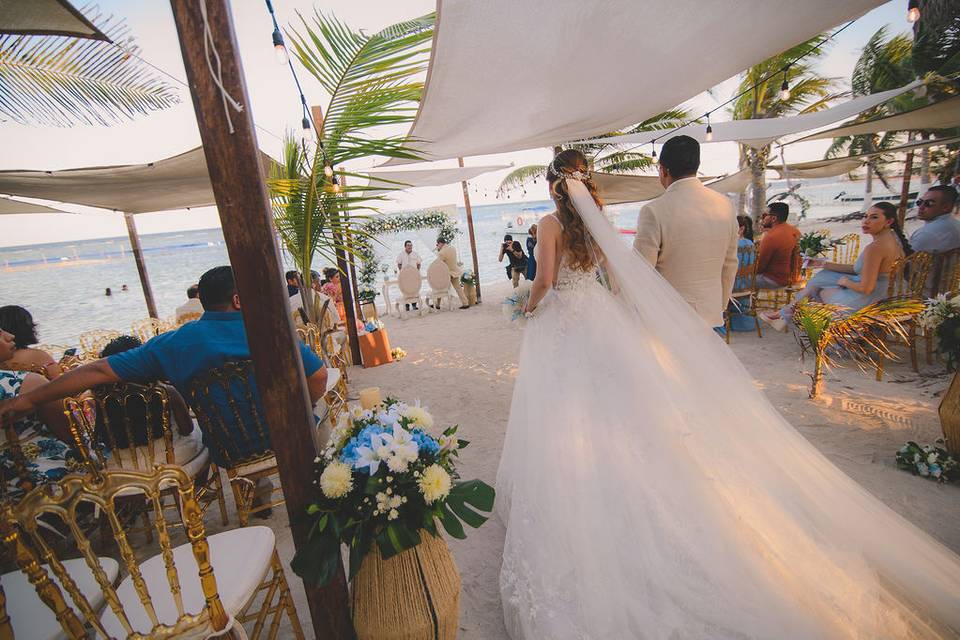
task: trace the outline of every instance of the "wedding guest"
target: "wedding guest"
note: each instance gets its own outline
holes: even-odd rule
[[[296,270],[286,271],[285,276],[288,293],[288,297],[292,296],[299,292],[299,275]]]
[[[511,278],[514,289],[518,287],[521,276],[525,277],[528,265],[528,260],[519,241],[513,241],[509,251],[509,255],[511,270]]]
[[[34,371],[49,379],[57,378],[63,371],[60,366],[48,352],[32,347],[39,342],[36,329],[36,324],[28,310],[22,307],[14,305],[0,307],[0,329],[13,336],[15,350],[10,358],[0,358],[0,368],[5,369]]]
[[[469,308],[469,303],[464,292],[460,280],[463,270],[459,263],[456,249],[442,238],[438,238],[436,244],[438,259],[443,261],[449,267],[451,283],[458,296],[461,303],[460,309],[465,309]]]
[[[537,224],[532,224],[528,231],[529,234],[526,240],[527,256],[527,264],[526,279],[531,282],[535,279],[537,266],[535,254],[535,250],[537,242]]]
[[[888,202],[878,202],[867,211],[861,225],[863,233],[871,236],[872,240],[863,251],[854,265],[835,263],[820,259],[810,260],[807,264],[814,268],[822,268],[797,295],[796,301],[808,299],[840,306],[851,312],[861,309],[886,297],[890,270],[896,260],[914,252],[899,226],[896,206]],[[795,302],[778,311],[760,313],[760,317],[778,331],[787,331],[787,321],[793,317]]]
[[[105,296],[108,297],[112,296],[112,292],[110,287],[107,287],[105,290]]]
[[[28,488],[21,485],[24,480],[34,486],[63,477],[68,471],[67,462],[72,456],[69,445],[72,439],[62,407],[59,402],[49,401],[31,405],[14,420],[13,427],[24,454],[28,477],[22,478],[18,476],[11,451],[7,446],[0,447],[0,466],[8,484],[7,493],[16,496]],[[0,366],[0,405],[9,404],[21,396],[46,386],[48,382],[40,375],[27,371],[8,370]],[[17,349],[13,335],[0,329],[0,363],[10,360]],[[0,442],[6,444],[6,433],[0,433]]]
[[[798,229],[787,222],[789,215],[789,205],[784,202],[774,202],[769,205],[761,220],[761,225],[765,230],[761,239],[757,259],[757,284],[760,289],[776,289],[792,284],[794,269],[793,261],[801,235]]]
[[[917,200],[918,218],[925,223],[910,236],[910,243],[914,250],[930,253],[936,253],[948,251],[960,247],[960,221],[951,214],[958,200],[958,191],[952,186],[939,185],[930,188],[923,197]]]
[[[182,323],[184,319],[188,318],[193,319],[198,315],[203,313],[203,308],[199,299],[199,286],[195,284],[189,287],[186,292],[188,298],[186,302],[175,309],[175,318],[178,324]]]
[[[503,262],[504,257],[508,257],[508,264],[505,266],[506,276],[508,280],[512,280],[512,265],[509,261],[509,254],[513,241],[512,235],[506,234],[503,239],[498,258],[498,262]]]
[[[414,267],[419,271],[421,268],[421,257],[417,253],[413,251],[413,245],[412,241],[408,240],[404,242],[404,250],[398,254],[396,261],[398,271],[408,266]]]
[[[126,292],[129,291],[128,286],[127,284],[122,284],[121,289],[122,292]]]
[[[340,319],[345,319],[346,315],[345,310],[339,269],[329,267],[322,269],[326,283],[321,286],[321,291],[331,299],[336,307]]]
[[[751,217],[740,214],[737,218],[738,226],[738,242],[737,246],[738,272],[745,267],[753,264],[756,258],[754,253],[743,252],[743,250],[754,246],[753,237],[753,222]],[[752,317],[744,314],[750,307],[752,301],[748,298],[740,298],[735,301],[731,300],[728,304],[728,312],[730,316],[730,326],[733,331],[751,331],[755,329],[755,324]],[[748,289],[750,284],[747,278],[739,275],[735,280],[734,291],[743,291]]]
[[[195,378],[231,360],[250,359],[250,352],[241,312],[241,301],[236,289],[233,273],[229,266],[220,266],[205,272],[199,282],[199,296],[205,311],[200,319],[158,336],[139,347],[85,364],[68,372],[47,384],[22,392],[14,398],[0,401],[0,419],[8,415],[20,416],[31,413],[52,401],[75,395],[98,385],[120,382],[146,383],[159,380],[169,381],[184,397],[189,397],[189,385]],[[298,343],[311,402],[315,403],[326,393],[327,371],[319,358],[302,343]],[[237,458],[250,456],[269,448],[269,431],[261,438],[241,434],[241,426],[232,422],[225,425],[236,437]],[[241,411],[241,418],[256,409],[249,407],[245,409],[246,401],[231,402],[226,396],[211,394],[211,400],[221,408],[223,415],[235,415],[235,411]],[[207,439],[209,435],[203,434],[214,462],[222,465],[225,461]],[[264,416],[262,408],[258,407],[259,416]],[[254,396],[259,406],[259,395]]]

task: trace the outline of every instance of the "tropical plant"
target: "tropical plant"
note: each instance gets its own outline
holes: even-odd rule
[[[69,36],[33,35],[0,35],[0,114],[19,124],[65,127],[77,124],[100,125],[105,126],[177,104],[180,97],[173,87],[155,74],[138,57],[139,49],[123,20],[102,16],[93,4],[83,8],[83,14],[93,14],[91,20],[111,41],[84,39]]]
[[[583,144],[572,143],[556,147],[555,152],[563,149],[572,148],[580,150],[587,158],[592,171],[621,174],[634,173],[652,167],[655,163],[654,159],[647,154],[621,149],[621,145],[613,145],[601,143]],[[598,137],[607,137],[651,131],[672,129],[680,126],[686,122],[689,116],[688,112],[682,109],[673,109],[658,114],[626,129],[605,134]],[[498,188],[498,196],[507,194],[516,189],[525,189],[525,185],[530,182],[535,183],[546,176],[547,165],[525,165],[514,170],[505,176]]]
[[[820,35],[797,45],[750,68],[744,72],[737,90],[738,97],[730,108],[734,120],[782,117],[788,115],[817,112],[828,107],[829,102],[840,95],[833,93],[836,83],[835,79],[819,76],[812,67],[826,53],[825,37]],[[768,144],[760,149],[740,144],[740,167],[749,167],[752,177],[751,191],[752,203],[752,217],[758,222],[766,202],[765,172],[769,163],[772,146]],[[784,99],[780,96],[780,86],[785,80],[789,87],[789,96]]]
[[[837,357],[844,355],[851,357],[861,370],[878,366],[877,356],[887,359],[896,359],[887,343],[889,336],[906,340],[906,332],[902,323],[904,319],[918,314],[924,310],[924,304],[918,300],[898,297],[882,300],[849,314],[849,309],[834,305],[803,300],[795,305],[793,321],[799,330],[796,335],[803,353],[812,352],[814,359],[814,369],[811,375],[810,398],[817,398],[822,391],[824,371],[837,365]]]
[[[411,123],[424,86],[418,76],[425,70],[435,20],[433,14],[387,27],[371,36],[353,30],[337,19],[315,10],[310,22],[300,14],[301,30],[290,29],[294,55],[329,96],[323,119],[314,123],[318,143],[311,148],[290,138],[285,141],[284,166],[274,166],[269,181],[277,229],[283,243],[306,280],[302,289],[312,297],[309,279],[315,255],[333,260],[337,253],[352,256],[363,237],[364,212],[374,212],[385,196],[368,196],[365,178],[342,170],[337,174],[333,169],[348,161],[375,156],[394,158],[417,159],[402,135],[385,135],[383,129]],[[305,305],[311,318],[314,305]]]

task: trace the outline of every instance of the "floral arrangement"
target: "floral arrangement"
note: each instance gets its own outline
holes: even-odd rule
[[[943,447],[944,441],[939,438],[933,445],[926,445],[922,447],[915,442],[911,441],[907,442],[896,454],[896,461],[898,468],[910,471],[915,475],[926,477],[942,482],[953,480],[957,476],[960,463]]]
[[[801,254],[808,258],[813,258],[818,257],[824,254],[835,246],[844,244],[843,240],[830,241],[828,233],[818,232],[809,232],[802,235],[799,241],[799,247]]]
[[[439,522],[449,535],[461,539],[466,538],[463,522],[476,529],[485,522],[494,502],[494,488],[478,480],[460,481],[455,465],[460,452],[469,443],[456,437],[457,426],[448,427],[438,438],[433,435],[434,419],[423,407],[388,398],[372,409],[350,408],[333,431],[321,457],[316,459],[316,499],[307,512],[313,523],[307,542],[297,553],[290,566],[307,582],[325,585],[333,576],[341,559],[340,544],[348,545],[350,553],[350,579],[356,575],[366,554],[376,544],[383,558],[387,559],[420,543],[422,530],[437,537]]]
[[[360,227],[362,232],[353,237],[357,245],[355,252],[359,257],[361,263],[358,275],[359,286],[365,289],[372,289],[375,283],[377,271],[381,268],[373,244],[375,237],[382,234],[437,228],[439,238],[449,243],[460,233],[453,219],[440,209],[427,209],[416,213],[373,217]]]
[[[476,285],[476,277],[473,271],[467,270],[462,273],[460,280],[462,285]]]
[[[512,294],[503,300],[502,305],[502,310],[505,317],[512,322],[516,321],[522,325],[526,318],[525,309],[531,293],[531,284],[527,281],[522,281],[514,290]]]
[[[960,359],[960,295],[949,298],[944,294],[940,294],[935,298],[927,300],[925,309],[918,318],[919,325],[929,334],[933,334],[936,338],[938,349],[946,357],[948,370],[954,371]]]
[[[391,350],[391,356],[394,361],[399,361],[406,357],[407,352],[401,348],[396,347]]]
[[[361,289],[358,293],[358,299],[361,304],[368,303],[373,303],[375,299],[379,294],[375,291],[371,289]]]
[[[385,328],[383,321],[378,318],[372,318],[364,323],[364,329],[369,333],[375,332]]]

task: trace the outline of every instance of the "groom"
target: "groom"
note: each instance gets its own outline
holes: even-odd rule
[[[704,320],[708,325],[717,329],[723,326],[723,311],[732,292],[737,269],[738,224],[733,206],[725,196],[704,186],[696,176],[700,162],[700,144],[691,137],[682,135],[669,139],[663,146],[659,162],[659,179],[666,191],[662,196],[644,206],[639,214],[634,249],[659,271]]]

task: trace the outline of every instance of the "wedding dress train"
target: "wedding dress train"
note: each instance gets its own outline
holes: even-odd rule
[[[614,294],[593,275],[561,267],[557,284],[527,324],[497,486],[497,509],[507,528],[500,582],[506,625],[514,640],[817,638],[911,638],[954,637],[960,629],[960,557],[884,505],[828,461],[773,409],[731,351],[647,263],[623,244],[580,182],[568,180],[570,194],[605,259]]]

